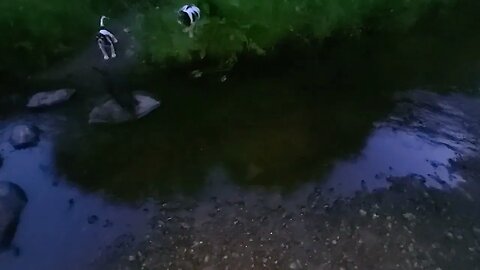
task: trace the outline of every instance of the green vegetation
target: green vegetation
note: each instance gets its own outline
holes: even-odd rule
[[[97,28],[99,15],[104,13],[109,14],[120,14],[128,8],[128,3],[110,0],[106,1],[82,0],[73,0],[69,1],[59,0],[11,0],[7,1],[0,1],[0,31],[2,35],[0,42],[0,48],[2,55],[0,66],[0,78],[13,75],[22,76],[32,71],[47,67],[50,63],[60,61],[66,56],[72,54],[74,50],[91,42]]]
[[[0,1],[0,30],[2,33],[2,38],[0,41],[0,48],[2,52],[2,60],[0,64],[0,72],[12,72],[12,67],[18,72],[25,72],[37,68],[44,68],[51,59],[59,60],[60,57],[71,53],[75,43],[84,42],[95,25],[90,25],[90,20],[94,20],[94,15],[88,4],[78,0],[71,1],[55,0],[16,0],[12,1]]]
[[[196,1],[202,10],[202,19],[194,39],[188,38],[177,23],[175,11],[186,1],[175,0],[159,1],[148,0],[134,1],[126,0],[122,1],[114,0],[97,1],[93,0],[12,0],[0,2],[0,21],[2,60],[0,64],[0,73],[4,76],[26,74],[34,70],[47,67],[53,61],[58,62],[78,48],[91,42],[96,30],[99,14],[105,14],[118,17],[130,10],[135,9],[144,15],[135,28],[136,34],[144,44],[144,57],[155,63],[162,63],[170,58],[176,61],[188,61],[194,58],[206,58],[234,61],[239,52],[249,51],[258,54],[265,54],[283,39],[292,39],[302,41],[314,39],[321,40],[336,31],[346,31],[350,34],[359,34],[372,27],[383,29],[396,29],[410,26],[427,8],[437,4],[444,4],[455,0],[277,0],[212,0]]]
[[[196,38],[192,40],[182,32],[175,19],[175,9],[184,2],[180,0],[171,0],[158,9],[150,8],[145,14],[143,37],[147,52],[154,62],[163,61],[170,58],[177,60],[189,60],[196,56],[232,60],[241,52],[247,50],[257,54],[263,54],[274,47],[279,41],[286,39],[292,39],[300,41],[306,41],[310,39],[321,40],[338,30],[348,31],[348,34],[360,34],[365,27],[373,27],[383,29],[401,29],[411,26],[426,8],[439,3],[444,4],[448,2],[440,0],[337,0],[286,0],[280,1],[232,0],[208,0],[197,3],[203,12],[203,17],[199,25]],[[372,25],[366,25],[367,20],[372,21]]]

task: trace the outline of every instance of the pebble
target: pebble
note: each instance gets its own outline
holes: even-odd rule
[[[478,237],[480,237],[480,228],[476,227],[472,227],[474,228],[472,229],[474,234]]]
[[[416,219],[416,216],[414,214],[410,213],[404,213],[403,216],[404,218],[410,221],[412,221]]]
[[[163,221],[159,220],[158,219],[157,226],[160,228],[165,226],[165,223]]]
[[[202,77],[203,73],[199,70],[193,70],[195,71],[191,71],[193,72],[191,73],[194,78],[198,78]]]

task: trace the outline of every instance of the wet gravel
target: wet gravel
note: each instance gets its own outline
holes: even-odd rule
[[[151,234],[146,237],[145,244],[129,254],[115,269],[452,269],[457,266],[463,269],[480,269],[480,212],[471,205],[476,203],[466,192],[460,190],[447,193],[437,189],[428,188],[418,176],[391,179],[392,187],[367,194],[359,194],[353,199],[336,201],[331,204],[327,203],[320,191],[310,193],[304,205],[287,205],[283,203],[276,204],[270,193],[248,192],[248,201],[224,198],[213,198],[207,202],[173,202],[163,204],[161,214],[153,221]],[[244,197],[246,192],[238,190]]]

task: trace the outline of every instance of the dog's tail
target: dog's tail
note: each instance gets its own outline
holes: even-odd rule
[[[108,19],[108,17],[102,15],[100,19],[100,27],[105,27],[104,22],[105,19]]]

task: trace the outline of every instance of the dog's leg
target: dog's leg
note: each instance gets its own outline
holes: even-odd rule
[[[108,34],[113,41],[114,43],[118,43],[118,39],[110,32],[108,32]]]
[[[103,35],[107,36],[112,42],[113,40],[113,43],[117,43],[118,42],[117,38],[108,30],[104,29],[100,31]]]
[[[187,30],[190,38],[193,38],[194,24],[190,24],[192,25],[188,27]]]
[[[110,47],[110,53],[112,58],[115,58],[116,56],[115,48],[114,47],[114,43],[110,35],[107,35],[106,38]]]
[[[99,41],[98,44],[99,47],[103,55],[104,59],[104,60],[108,60],[109,58],[109,57],[106,51],[105,50],[104,45],[103,47],[103,42]]]
[[[194,36],[194,32],[196,28],[195,25],[196,24],[192,25],[192,27],[190,33],[190,38],[193,38]]]
[[[115,49],[113,44],[112,42],[110,46],[111,52],[111,57],[114,58],[116,57],[116,54]]]

